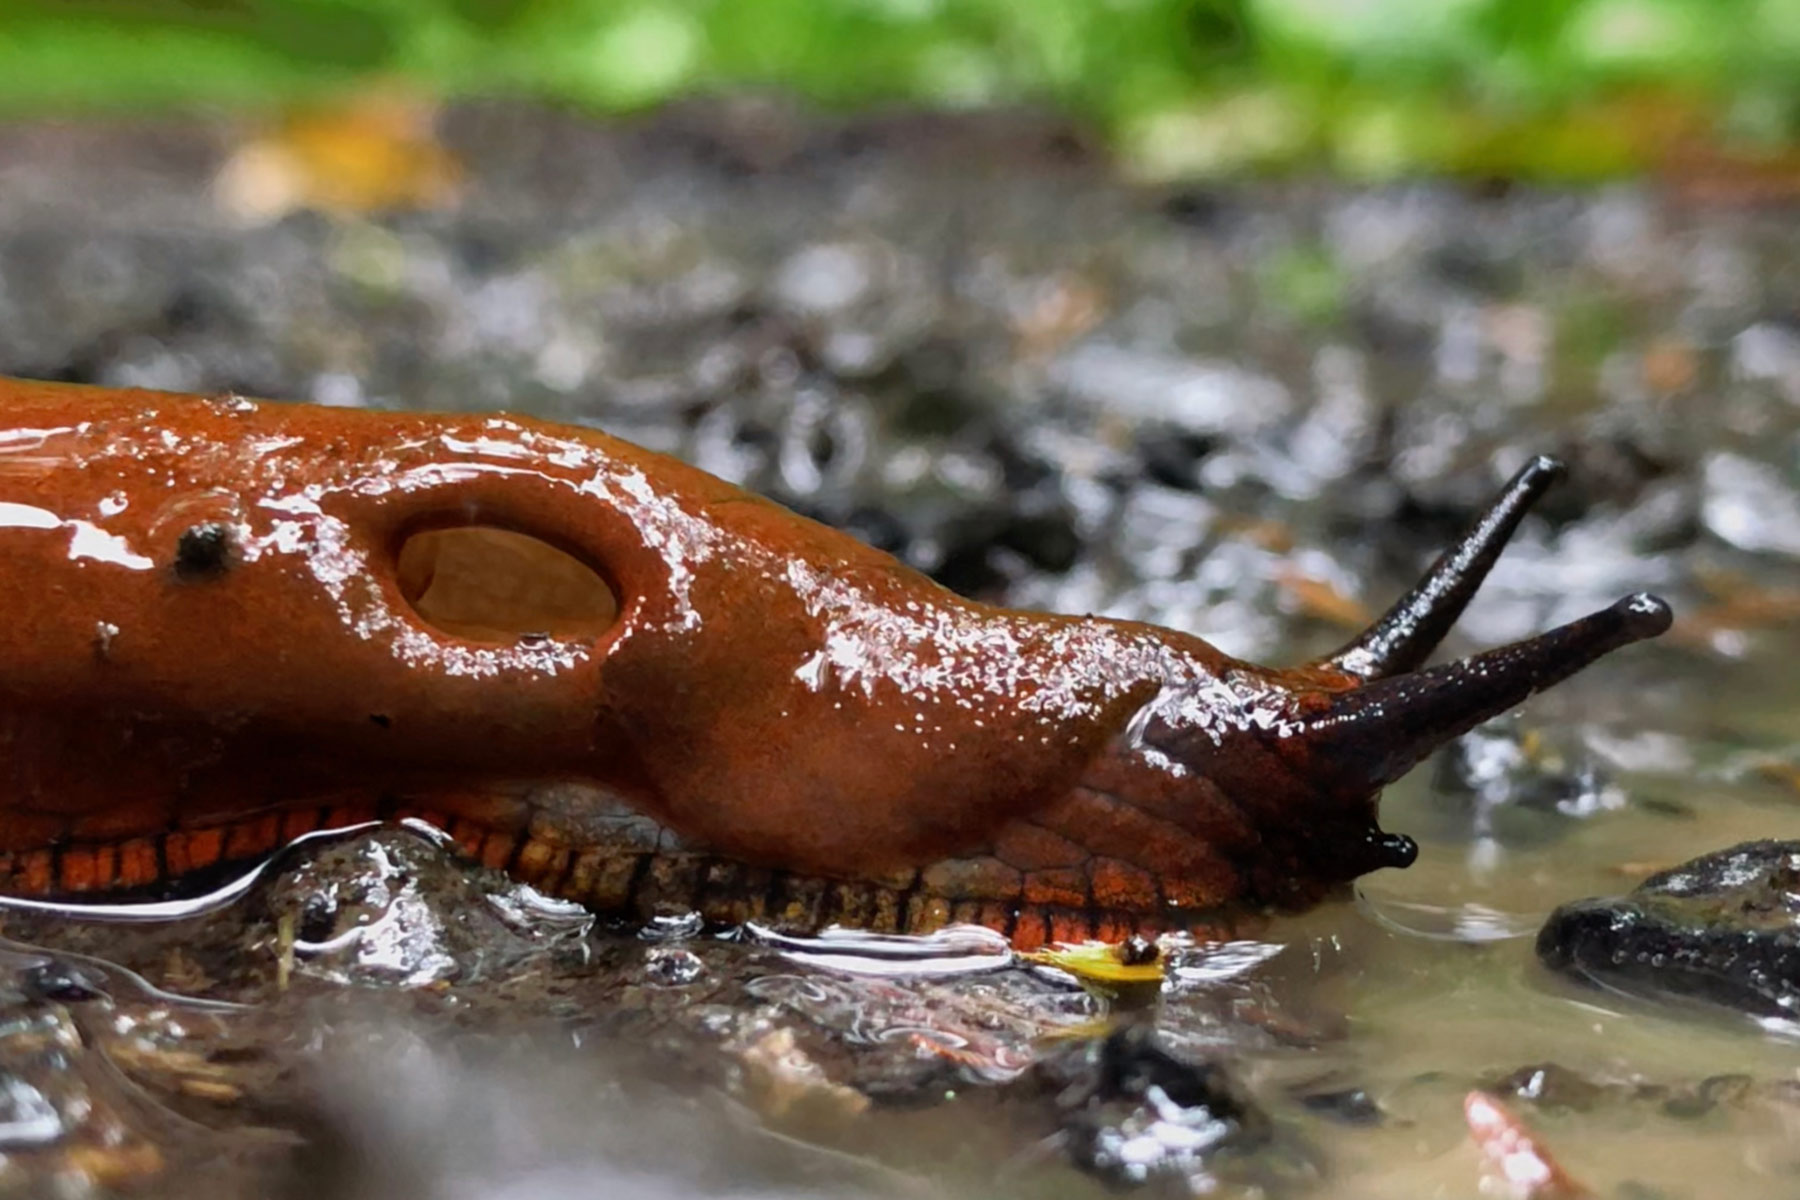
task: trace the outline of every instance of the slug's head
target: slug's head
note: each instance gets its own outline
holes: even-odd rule
[[[1377,820],[1378,793],[1443,743],[1571,675],[1617,647],[1661,634],[1672,620],[1665,602],[1642,593],[1547,633],[1457,662],[1423,669],[1420,665],[1458,617],[1528,507],[1562,471],[1554,460],[1539,457],[1518,474],[1464,538],[1437,561],[1411,593],[1349,645],[1306,668],[1273,672],[1241,665],[1165,687],[1141,712],[1083,785],[1089,796],[1151,817],[1171,845],[1189,842],[1190,873],[1216,881],[1194,891],[1193,907],[1235,899],[1289,906],[1310,903],[1331,887],[1375,868],[1409,866],[1418,852],[1410,838],[1382,831]],[[1160,869],[1165,897],[1180,891],[1178,854],[1165,849]]]

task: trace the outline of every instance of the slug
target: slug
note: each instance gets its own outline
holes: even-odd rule
[[[155,892],[191,874],[263,857],[301,833],[367,818],[423,817],[486,863],[603,912],[694,907],[711,919],[917,931],[965,919],[996,927],[1024,946],[1312,903],[1360,873],[1412,862],[1415,843],[1378,826],[1378,793],[1440,744],[1620,647],[1666,630],[1669,608],[1642,594],[1537,637],[1448,665],[1423,667],[1558,464],[1534,459],[1406,598],[1348,646],[1314,663],[1278,670],[1232,659],[1193,636],[1143,623],[992,608],[951,593],[878,551],[674,460],[590,430],[507,416],[362,411],[0,380],[0,561],[9,611],[0,628],[0,892],[23,897]]]

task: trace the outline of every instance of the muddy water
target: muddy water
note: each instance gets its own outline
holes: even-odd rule
[[[1703,835],[1708,846],[1776,833],[1792,837],[1797,819],[1778,799],[1724,796],[1706,803],[1694,818],[1619,813],[1603,836],[1572,836],[1565,844],[1492,858],[1467,846],[1440,844],[1415,878],[1370,880],[1364,890],[1370,910],[1438,937],[1367,928],[1347,913],[1315,918],[1356,943],[1354,964],[1334,990],[1346,1007],[1353,1042],[1369,1062],[1395,1124],[1366,1139],[1341,1139],[1362,1183],[1344,1188],[1347,1195],[1469,1195],[1469,1148],[1461,1120],[1461,1094],[1472,1078],[1490,1085],[1547,1064],[1565,1068],[1611,1090],[1581,1097],[1578,1112],[1526,1106],[1567,1170],[1607,1194],[1631,1195],[1627,1182],[1655,1188],[1655,1195],[1783,1195],[1791,1191],[1800,1160],[1791,1149],[1798,1115],[1786,1090],[1800,1075],[1800,1045],[1782,1031],[1767,1031],[1736,1015],[1658,1007],[1636,998],[1552,978],[1534,959],[1531,940],[1548,907],[1570,897],[1616,893],[1648,864],[1679,858]],[[1689,1085],[1731,1074],[1753,1079],[1762,1094],[1696,1111],[1656,1089],[1641,1098],[1633,1093],[1644,1085]],[[1455,928],[1480,938],[1524,928],[1525,934],[1473,942],[1440,940]]]
[[[997,961],[991,946],[917,947],[932,971],[712,935],[673,919],[648,930],[609,928],[525,894],[406,830],[301,848],[218,912],[129,926],[9,913],[0,963],[0,1192],[239,1196],[1100,1195],[1104,1180],[1078,1168],[1083,1054],[1116,1023],[1152,1023],[1175,1054],[1221,1064],[1247,1103],[1210,1154],[1158,1158],[1157,1194],[1475,1197],[1483,1174],[1461,1112],[1471,1088],[1503,1094],[1573,1176],[1604,1197],[1788,1196],[1800,1178],[1800,1039],[1728,1014],[1667,1006],[1550,976],[1531,951],[1542,918],[1565,899],[1622,892],[1653,871],[1751,837],[1800,837],[1800,683],[1788,666],[1800,645],[1800,225],[1791,213],[1696,209],[1648,186],[1570,195],[1422,187],[1363,194],[1303,183],[1149,195],[1126,187],[1069,132],[1027,115],[828,123],[750,104],[679,112],[620,128],[506,108],[451,112],[440,127],[466,183],[432,211],[392,216],[248,213],[237,187],[278,146],[230,125],[0,128],[0,372],[402,407],[510,407],[594,423],[685,457],[855,531],[964,591],[1016,604],[1156,619],[1272,662],[1318,653],[1396,593],[1525,455],[1557,450],[1574,468],[1466,616],[1455,652],[1524,635],[1643,587],[1668,594],[1683,618],[1665,642],[1620,654],[1418,770],[1385,798],[1384,825],[1419,838],[1420,862],[1304,917],[1274,919],[1242,945],[1180,948],[1161,997],[1096,998],[1065,974]]]

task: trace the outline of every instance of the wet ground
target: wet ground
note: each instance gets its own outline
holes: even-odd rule
[[[1382,823],[1420,839],[1418,865],[1366,878],[1355,895],[1228,947],[1178,946],[1162,991],[1096,997],[1061,972],[1009,962],[992,944],[791,946],[701,933],[676,918],[645,930],[607,928],[465,865],[419,832],[392,830],[296,848],[218,911],[129,926],[7,915],[0,961],[0,1194],[559,1196],[1085,1196],[1146,1177],[1157,1195],[1477,1196],[1483,1169],[1462,1118],[1472,1088],[1501,1094],[1575,1178],[1603,1197],[1787,1196],[1800,1180],[1800,1048],[1786,1025],[1553,976],[1532,953],[1543,919],[1564,901],[1619,893],[1691,856],[1755,838],[1800,838],[1800,678],[1789,668],[1800,634],[1800,224],[1790,210],[1702,208],[1629,184],[1580,194],[1438,184],[1359,192],[1307,181],[1155,193],[1126,186],[1079,135],[1033,115],[824,121],[745,104],[688,109],[617,127],[502,106],[446,113],[435,145],[356,145],[412,163],[426,210],[398,215],[280,211],[307,180],[271,167],[295,142],[221,124],[0,126],[0,373],[376,406],[519,410],[588,423],[676,454],[855,532],[963,591],[1016,605],[1144,618],[1190,630],[1246,657],[1291,662],[1336,644],[1398,592],[1527,455],[1556,451],[1573,466],[1464,618],[1456,652],[1525,635],[1644,587],[1668,596],[1681,618],[1663,642],[1622,653],[1460,744],[1388,792]]]

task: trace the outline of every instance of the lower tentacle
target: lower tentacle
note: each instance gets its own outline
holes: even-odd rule
[[[1532,638],[1484,652],[1464,660],[1381,680],[1333,695],[1324,709],[1309,716],[1298,732],[1316,775],[1352,789],[1372,790],[1394,781],[1442,744],[1574,674],[1617,648],[1662,634],[1673,620],[1668,605],[1656,596],[1640,593],[1624,598],[1609,607]]]

